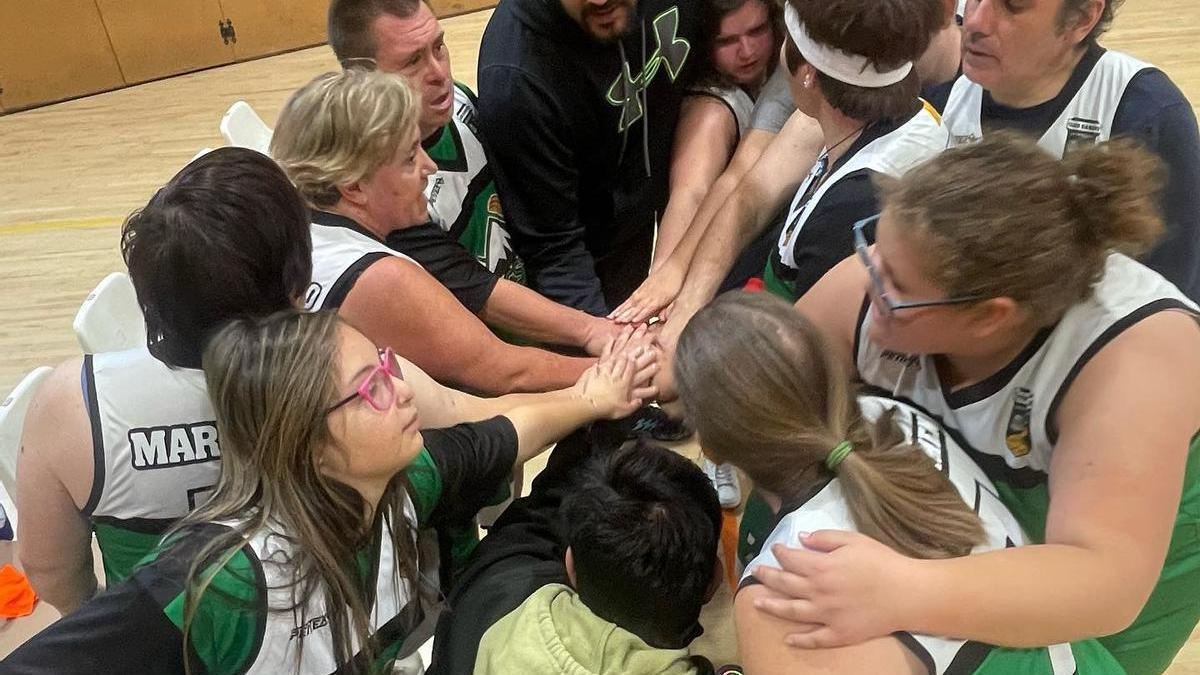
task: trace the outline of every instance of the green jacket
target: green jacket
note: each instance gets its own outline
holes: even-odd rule
[[[570,587],[559,584],[549,584],[539,589],[517,608],[493,625],[483,636],[475,663],[475,675],[498,675],[516,673],[525,675],[696,675],[686,649],[671,650],[650,647],[637,636],[593,614]]]

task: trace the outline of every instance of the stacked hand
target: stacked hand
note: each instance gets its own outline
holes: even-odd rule
[[[582,374],[574,388],[577,394],[589,402],[601,418],[618,419],[629,415],[642,406],[643,402],[654,397],[657,391],[651,382],[659,367],[656,359],[657,351],[652,344],[644,325],[636,329],[627,327],[616,337],[609,340],[601,351],[598,362]]]
[[[671,304],[679,294],[684,282],[686,270],[673,265],[669,259],[649,275],[627,300],[609,314],[609,318],[618,323],[641,323],[656,315],[664,319],[668,318]]]

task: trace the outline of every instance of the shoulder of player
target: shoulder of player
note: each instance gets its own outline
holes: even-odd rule
[[[1114,118],[1113,134],[1127,130],[1136,131],[1145,126],[1158,126],[1162,124],[1164,113],[1175,110],[1194,118],[1190,102],[1176,84],[1162,71],[1156,67],[1150,67],[1139,72],[1130,80],[1123,93]]]
[[[83,390],[85,383],[90,387],[91,377],[85,368],[90,359],[81,356],[72,358],[58,365],[38,387],[30,403],[25,420],[26,438],[35,441],[27,447],[35,447],[53,467],[85,467],[90,478],[91,469],[92,433],[91,423]]]

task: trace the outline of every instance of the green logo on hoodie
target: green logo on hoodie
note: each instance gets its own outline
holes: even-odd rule
[[[643,116],[643,107],[639,94],[653,81],[661,66],[665,67],[671,82],[675,81],[686,62],[691,46],[686,39],[678,37],[679,11],[677,5],[659,14],[653,21],[653,26],[656,49],[646,60],[642,71],[636,77],[631,75],[629,63],[623,62],[621,73],[607,91],[607,99],[611,104],[622,108],[618,131],[624,132]]]

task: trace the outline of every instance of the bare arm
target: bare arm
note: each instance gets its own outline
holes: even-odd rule
[[[681,288],[696,251],[714,216],[740,183],[743,178],[757,162],[775,136],[775,132],[752,128],[744,135],[725,170],[712,185],[679,243],[657,269],[652,270],[648,278],[611,316],[621,322],[640,322],[661,311],[674,301]]]
[[[753,604],[755,599],[769,596],[771,592],[761,585],[753,585],[738,591],[735,601],[735,617],[741,661],[747,675],[780,675],[818,673],[911,673],[915,675],[926,672],[914,655],[895,638],[887,637],[870,640],[857,645],[827,649],[800,649],[789,647],[784,643],[785,636],[794,629],[793,625],[757,610]]]
[[[503,394],[516,391],[545,391],[563,388],[573,383],[594,360],[561,356],[544,350],[510,345],[498,339],[440,284],[417,265],[397,258],[388,258],[371,265],[362,275],[339,310],[342,317],[379,345],[388,345],[437,380],[486,394]]]
[[[1102,348],[1080,373],[1064,399],[1057,418],[1060,434],[1049,471],[1050,504],[1044,543],[948,560],[924,561],[909,559],[862,535],[821,531],[803,541],[809,550],[775,549],[784,571],[765,569],[755,573],[772,589],[801,601],[770,599],[761,608],[800,623],[820,625],[815,630],[790,636],[791,643],[807,646],[834,646],[905,629],[926,633],[947,634],[1012,647],[1032,647],[1112,634],[1127,627],[1141,610],[1160,576],[1178,508],[1189,442],[1200,423],[1200,334],[1193,319],[1178,313],[1161,313],[1143,320]],[[905,578],[903,590],[879,581]],[[1037,574],[1018,574],[1016,570],[1037,570]]]
[[[91,491],[93,478],[93,460],[91,430],[80,386],[81,359],[76,358],[58,367],[39,389],[27,413],[18,461],[16,498],[19,514],[17,544],[18,558],[35,591],[65,616],[95,594],[97,583],[93,569],[90,526],[80,511]]]
[[[729,108],[719,100],[710,96],[694,95],[686,98],[683,103],[672,151],[669,200],[659,227],[651,269],[656,270],[674,250],[692,223],[703,200],[730,160],[737,144],[738,135],[737,122]]]
[[[692,315],[711,300],[741,251],[769,224],[771,218],[788,198],[792,196],[811,168],[822,147],[821,132],[815,121],[801,114],[794,114],[714,217],[701,241],[690,266],[683,287],[675,301],[666,331],[672,331],[670,324],[679,316],[679,325],[674,330],[678,331]]]
[[[822,333],[829,349],[845,367],[848,376],[853,377],[857,375],[856,356],[853,351],[855,334],[862,304],[866,297],[868,274],[856,255],[852,255],[836,265],[827,273],[794,304],[795,308],[815,325]]]
[[[614,333],[614,323],[607,319],[593,316],[573,308],[554,302],[532,290],[506,279],[499,279],[480,316],[484,321],[531,340],[541,343],[578,347],[593,355],[598,354],[604,343]]]

